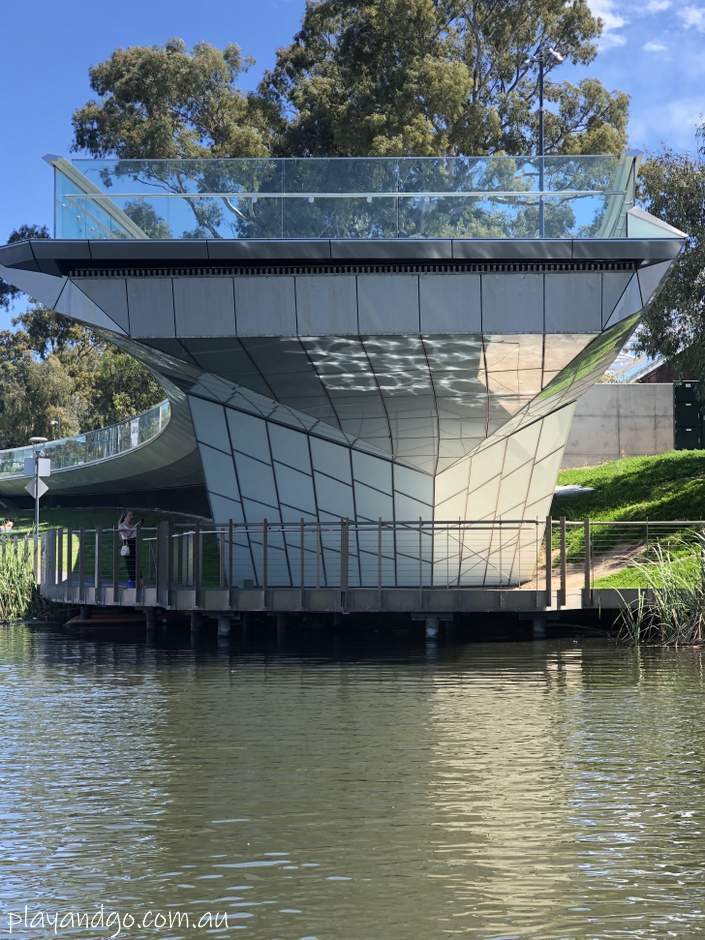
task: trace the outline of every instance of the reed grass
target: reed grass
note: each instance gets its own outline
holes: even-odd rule
[[[27,552],[24,545],[18,545],[18,552],[8,551],[0,559],[0,622],[6,622],[27,619],[38,615],[42,608],[42,602],[35,582],[31,552]]]
[[[668,545],[658,544],[652,546],[649,558],[644,560],[635,559],[632,564],[646,590],[640,592],[636,601],[630,604],[626,603],[617,621],[619,640],[635,645],[678,646],[700,644],[705,637],[705,537],[697,533],[695,544],[690,533],[681,546],[676,539],[671,539]]]

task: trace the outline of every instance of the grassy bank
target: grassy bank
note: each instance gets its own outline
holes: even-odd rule
[[[59,527],[72,530],[101,528],[108,529],[117,525],[122,510],[118,508],[95,508],[86,507],[82,508],[55,508],[41,509],[40,530]],[[155,527],[160,521],[169,520],[175,523],[192,524],[196,518],[189,515],[136,509],[135,514],[138,519],[144,518],[145,527]],[[0,511],[0,518],[13,520],[13,534],[22,534],[32,532],[34,520],[33,511],[30,509],[17,511]]]
[[[594,527],[593,555],[609,557],[611,553],[623,552],[631,557],[621,569],[597,580],[596,587],[635,587],[645,585],[644,563],[655,558],[660,550],[667,551],[673,562],[687,576],[699,577],[700,565],[697,528],[652,527],[647,534],[644,527],[627,527],[623,523],[642,521],[663,522],[705,519],[705,451],[679,451],[651,457],[626,458],[596,467],[566,470],[560,473],[559,484],[577,484],[592,487],[594,491],[580,495],[555,498],[552,509],[554,517],[564,516],[569,520],[589,519],[610,524]],[[585,551],[582,531],[568,530],[568,559],[578,563]]]
[[[705,451],[678,451],[656,456],[625,458],[596,467],[566,470],[559,475],[559,485],[578,484],[595,488],[593,492],[571,497],[555,497],[553,511],[555,517],[563,515],[570,519],[597,519],[611,521],[705,519]]]

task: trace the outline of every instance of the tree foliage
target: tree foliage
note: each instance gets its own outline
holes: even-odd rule
[[[678,356],[679,364],[693,375],[705,377],[705,124],[698,134],[700,146],[696,156],[677,154],[670,150],[651,156],[642,167],[640,175],[641,197],[646,209],[689,235],[684,251],[676,261],[660,292],[647,309],[638,341],[642,349],[652,355],[660,355],[670,360]]]
[[[14,330],[0,331],[0,448],[23,445],[33,433],[51,438],[69,435],[114,423],[146,409],[164,397],[163,391],[151,374],[133,358],[105,343],[95,333],[39,305],[33,305],[12,321]]]
[[[535,54],[548,44],[574,63],[588,64],[594,57],[602,23],[592,15],[586,0],[509,0],[500,4],[491,0],[321,0],[307,4],[302,26],[291,44],[278,52],[276,65],[263,79],[261,93],[276,106],[284,119],[278,152],[305,155],[439,155],[533,152],[537,133],[538,67]],[[588,79],[576,85],[551,79],[547,66],[546,99],[552,105],[546,113],[547,153],[621,152],[625,146],[628,99],[624,93],[609,93],[597,79]]]
[[[134,359],[106,344],[91,330],[38,304],[32,304],[11,320],[13,329],[0,331],[0,449],[22,445],[34,434],[54,438],[60,432],[64,436],[119,421],[147,408],[163,398],[163,392],[151,374]],[[45,227],[24,225],[10,233],[9,242],[49,237]],[[19,290],[0,281],[0,306],[7,309]]]
[[[74,149],[87,151],[96,157],[115,156],[122,159],[181,158],[265,155],[269,149],[270,128],[262,101],[240,91],[236,86],[237,79],[251,61],[243,57],[238,46],[231,43],[221,51],[207,43],[197,43],[190,54],[181,39],[171,39],[162,47],[135,46],[116,50],[109,59],[89,69],[90,86],[101,100],[90,100],[73,114]]]

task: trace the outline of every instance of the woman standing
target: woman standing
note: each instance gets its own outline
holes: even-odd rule
[[[132,588],[136,587],[135,577],[136,573],[136,541],[137,527],[138,523],[134,519],[133,511],[127,511],[121,515],[118,525],[118,533],[122,541],[121,554],[125,559],[128,575],[127,587]]]

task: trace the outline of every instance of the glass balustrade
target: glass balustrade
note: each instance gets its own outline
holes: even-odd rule
[[[48,442],[40,448],[42,455],[50,458],[52,472],[73,468],[123,454],[152,440],[163,431],[170,419],[170,403],[166,400],[133,418],[108,427],[95,430],[73,437],[64,438]],[[12,476],[23,475],[25,459],[33,456],[33,448],[28,446],[0,451],[0,478]]]
[[[634,203],[635,157],[604,156],[529,157],[233,159],[187,160],[55,160],[56,238],[244,239],[457,238],[536,238],[540,236],[540,214],[544,219],[544,238],[617,237],[626,235],[626,212]]]

